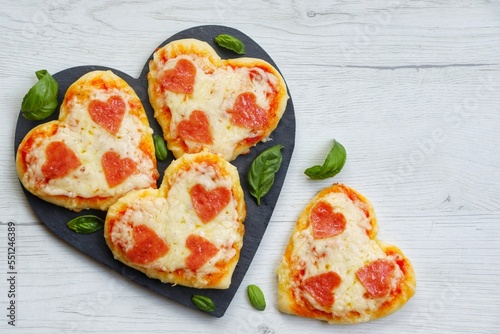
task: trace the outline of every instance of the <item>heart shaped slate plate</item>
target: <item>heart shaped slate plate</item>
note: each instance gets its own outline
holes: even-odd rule
[[[126,266],[115,259],[106,244],[101,230],[92,234],[78,234],[69,229],[66,224],[69,220],[84,214],[94,214],[104,219],[106,213],[102,211],[88,210],[77,213],[46,202],[31,194],[23,188],[29,203],[42,222],[58,236],[76,248],[124,276],[158,293],[187,306],[196,309],[190,300],[194,293],[210,297],[217,307],[210,315],[217,317],[222,317],[239,287],[260,243],[268,224],[279,196],[293,151],[295,139],[295,118],[293,104],[290,98],[283,116],[277,128],[271,135],[272,140],[253,147],[249,154],[240,156],[232,162],[238,168],[247,208],[247,214],[245,224],[245,234],[239,262],[234,272],[230,288],[225,290],[206,289],[202,290],[162,283],[158,280],[149,278],[144,274]],[[275,144],[281,144],[285,147],[282,151],[283,159],[281,167],[276,175],[273,187],[261,200],[261,205],[257,206],[255,199],[248,192],[247,173],[252,162],[259,153]],[[126,81],[135,91],[141,100],[148,116],[150,124],[156,134],[162,135],[161,129],[153,116],[153,111],[148,99],[147,88],[147,75],[152,54],[145,65],[139,78],[136,79],[118,70],[100,66],[83,66],[66,69],[53,75],[59,84],[58,100],[60,105],[68,87],[85,73],[96,70],[111,70]],[[208,42],[222,58],[238,58],[236,53],[218,46],[213,42],[216,35],[223,33],[233,35],[242,41],[247,49],[244,57],[262,58],[277,68],[276,65],[265,51],[253,40],[238,30],[223,26],[208,25],[191,28],[178,33],[163,42],[160,47],[174,40],[186,38],[194,38]],[[42,121],[29,121],[19,114],[15,136],[15,151],[27,133],[36,125],[58,118],[58,109],[52,116]],[[172,160],[173,156],[170,152],[167,161],[158,161],[158,170],[161,176],[157,183],[160,184],[164,171]]]

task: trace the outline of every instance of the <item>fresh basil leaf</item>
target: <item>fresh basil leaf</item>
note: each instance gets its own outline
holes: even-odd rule
[[[254,285],[249,285],[247,289],[247,293],[250,301],[253,307],[258,310],[262,311],[266,308],[266,303],[264,295],[262,291],[258,286]]]
[[[154,135],[153,138],[156,158],[161,161],[164,161],[167,157],[168,153],[166,145],[164,140],[161,136],[157,135]]]
[[[235,52],[241,55],[245,54],[245,48],[244,44],[240,40],[233,36],[228,34],[219,34],[219,35],[215,37],[215,42],[220,46]]]
[[[332,177],[339,173],[343,167],[346,161],[347,156],[345,148],[338,142],[334,139],[334,144],[327,157],[323,164],[324,165],[317,165],[306,169],[304,173],[310,178],[316,180],[320,180]]]
[[[104,227],[104,223],[102,219],[96,216],[92,215],[82,215],[71,220],[67,223],[67,227],[78,233],[82,233],[87,234],[92,233]]]
[[[260,200],[271,188],[274,182],[275,175],[281,166],[282,158],[281,150],[285,146],[278,144],[267,149],[257,156],[253,162],[247,175],[250,193],[257,199],[257,204],[260,205]]]
[[[208,297],[201,295],[193,295],[191,299],[194,305],[199,309],[205,312],[213,312],[215,309],[215,303]]]
[[[58,89],[58,82],[45,70],[41,70],[34,72],[39,80],[28,92],[23,99],[21,109],[22,115],[29,120],[43,120],[51,115],[57,107],[58,103],[57,99]]]

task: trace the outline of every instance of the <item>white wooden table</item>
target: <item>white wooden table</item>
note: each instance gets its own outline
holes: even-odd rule
[[[0,108],[1,112],[0,169],[0,332],[36,333],[138,333],[311,333],[320,331],[354,333],[498,333],[500,329],[500,131],[500,2],[476,0],[438,1],[303,1],[110,1],[93,2],[61,0],[33,1],[0,1]],[[14,132],[22,97],[35,82],[34,71],[46,68],[51,74],[73,66],[94,64],[112,67],[137,77],[152,49],[180,30],[204,24],[220,24],[236,28],[258,42],[274,59],[287,81],[295,107],[297,124],[296,146],[282,193],[262,243],[244,280],[225,316],[218,320],[182,306],[126,280],[61,241],[41,223],[26,201],[14,170]],[[397,244],[413,262],[417,277],[417,293],[402,310],[391,316],[371,323],[348,326],[330,326],[317,321],[281,314],[276,307],[277,280],[275,272],[298,215],[315,193],[334,182],[343,182],[367,196],[375,206],[380,225],[380,239]],[[334,137],[345,146],[349,156],[343,171],[332,180],[309,181],[302,172],[311,165],[321,163]],[[8,222],[16,223],[16,274],[15,297],[8,297]],[[249,283],[261,286],[269,305],[263,313],[251,309],[244,290]],[[13,298],[16,303],[16,327],[10,327],[7,307]]]

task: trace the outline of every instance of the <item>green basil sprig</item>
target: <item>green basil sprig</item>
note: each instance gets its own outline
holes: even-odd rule
[[[334,144],[327,157],[323,164],[324,165],[317,165],[306,169],[304,173],[310,178],[316,180],[320,180],[332,177],[339,173],[343,167],[346,161],[347,154],[345,148],[338,142],[334,139]]]
[[[245,54],[245,47],[243,43],[237,38],[231,35],[227,34],[219,34],[219,35],[215,37],[215,42],[220,46],[235,52],[241,55]]]
[[[282,158],[281,150],[285,146],[278,144],[267,149],[258,155],[252,163],[249,171],[247,175],[250,193],[257,199],[257,204],[260,205],[260,200],[271,188],[274,182],[275,175],[281,166]]]
[[[45,70],[41,70],[34,72],[39,80],[28,92],[23,99],[21,108],[22,114],[27,120],[42,120],[48,117],[53,113],[57,106],[58,82]]]
[[[82,215],[71,220],[67,223],[67,227],[78,233],[82,233],[87,234],[92,233],[104,227],[104,223],[102,219],[96,216],[92,215]]]
[[[247,293],[250,301],[253,307],[258,310],[262,311],[265,310],[266,304],[265,298],[263,293],[261,289],[258,286],[254,285],[249,285],[247,289]]]
[[[167,157],[168,153],[166,145],[164,140],[161,136],[157,135],[154,135],[153,138],[156,158],[161,161],[164,161]]]
[[[199,309],[205,312],[213,312],[215,309],[215,303],[208,297],[201,295],[193,295],[191,299],[194,305]]]

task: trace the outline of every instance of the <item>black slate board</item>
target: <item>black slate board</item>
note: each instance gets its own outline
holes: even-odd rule
[[[77,213],[46,202],[31,194],[23,188],[28,201],[34,211],[45,225],[57,235],[71,245],[124,276],[155,292],[187,306],[196,309],[191,300],[192,294],[201,294],[209,297],[215,302],[216,308],[210,315],[217,317],[223,316],[240,285],[249,267],[267,227],[280,193],[292,154],[295,140],[295,118],[293,104],[290,97],[284,115],[277,128],[271,135],[272,140],[254,147],[249,154],[241,156],[232,162],[238,168],[247,207],[247,217],[245,223],[245,234],[239,262],[234,272],[230,288],[225,290],[207,289],[202,290],[162,283],[158,280],[149,278],[144,274],[126,266],[115,260],[104,239],[102,230],[89,235],[77,234],[66,227],[66,222],[83,214],[93,214],[105,218],[105,212],[94,210],[87,210]],[[261,199],[261,205],[257,206],[255,199],[249,194],[246,174],[253,160],[260,152],[276,144],[283,144],[283,161],[280,169],[275,177],[275,182],[270,192]],[[60,104],[68,87],[85,73],[96,70],[111,70],[126,81],[134,89],[144,105],[151,126],[156,134],[162,135],[161,129],[153,116],[153,111],[148,99],[147,86],[148,61],[152,59],[152,53],[147,61],[139,78],[136,79],[118,70],[100,66],[83,66],[66,69],[53,75],[59,84],[58,100]],[[233,35],[245,44],[246,52],[244,56],[264,59],[278,68],[266,52],[248,36],[235,29],[223,26],[210,25],[191,28],[178,33],[163,42],[160,47],[174,40],[185,38],[194,38],[208,42],[223,59],[242,57],[229,50],[217,46],[214,42],[214,37],[222,33]],[[43,121],[29,121],[19,114],[15,136],[15,151],[27,133],[37,125],[58,118],[58,109],[51,117]],[[169,160],[158,163],[158,169],[161,175],[157,185],[160,184],[165,169],[172,161],[172,155],[169,151]]]

